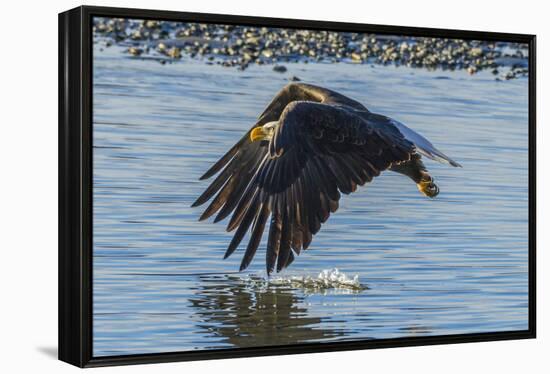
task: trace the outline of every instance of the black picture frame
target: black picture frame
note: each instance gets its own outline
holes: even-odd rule
[[[536,202],[536,139],[536,36],[532,35],[408,27],[287,19],[135,9],[83,6],[59,14],[59,255],[59,359],[80,367],[151,363],[319,352],[473,342],[532,338],[536,338]],[[528,330],[437,336],[413,337],[327,343],[312,343],[282,346],[236,348],[217,350],[176,352],[103,357],[93,357],[92,350],[92,119],[92,19],[96,16],[215,23],[260,26],[285,27],[319,30],[366,32],[385,34],[502,41],[527,43],[529,47],[529,190],[529,278],[529,326]]]

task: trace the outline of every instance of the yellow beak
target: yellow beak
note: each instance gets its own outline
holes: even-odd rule
[[[265,133],[263,127],[261,126],[257,126],[259,127],[255,127],[250,133],[250,138],[252,142],[259,140],[261,140],[265,138],[267,134]]]

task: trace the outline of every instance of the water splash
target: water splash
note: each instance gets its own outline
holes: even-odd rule
[[[321,292],[330,290],[334,290],[358,292],[368,289],[367,285],[362,285],[359,280],[359,276],[356,274],[350,277],[336,268],[321,271],[317,277],[307,275],[276,277],[274,277],[268,280],[269,284],[274,285],[287,285],[293,288],[301,288],[306,291]]]
[[[228,286],[228,290],[236,287],[241,292],[255,293],[284,292],[300,291],[306,294],[355,294],[363,291],[369,289],[368,285],[361,284],[357,274],[350,276],[342,272],[338,268],[322,270],[317,276],[311,275],[296,275],[274,276],[266,279],[265,274],[260,275],[256,273],[240,274],[203,275],[201,279],[206,282]]]

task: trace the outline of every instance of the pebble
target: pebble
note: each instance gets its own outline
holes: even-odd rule
[[[171,47],[166,53],[168,56],[174,59],[180,59],[181,57],[181,51],[180,49],[176,47]]]
[[[166,51],[167,49],[167,45],[162,42],[160,42],[157,46],[157,50],[162,53]]]
[[[183,53],[192,57],[203,58],[207,62],[245,70],[252,64],[273,64],[275,72],[286,72],[287,68],[280,63],[322,61],[335,63],[340,61],[360,64],[405,66],[435,70],[465,70],[471,75],[487,69],[504,80],[527,76],[529,72],[525,67],[505,65],[502,61],[512,57],[526,66],[528,52],[526,45],[484,41],[383,35],[360,33],[305,30],[244,26],[186,23],[151,20],[137,20],[94,17],[93,33],[103,39],[107,47],[113,43],[131,44],[126,51],[135,57],[143,53],[162,55],[179,60]]]
[[[283,65],[276,65],[273,67],[273,71],[281,73],[283,73],[287,71],[287,68]]]
[[[133,56],[139,56],[143,53],[143,49],[135,47],[129,47],[127,51],[127,52]]]

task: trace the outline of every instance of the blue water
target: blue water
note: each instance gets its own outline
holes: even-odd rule
[[[100,44],[94,46],[93,153],[93,354],[98,356],[349,340],[520,330],[528,328],[528,209],[528,144],[527,79],[497,82],[489,72],[470,76],[464,71],[450,72],[352,64],[290,63],[286,74],[273,72],[271,66],[252,66],[244,72],[188,58],[165,66],[152,59],[133,59],[116,46],[100,50]],[[434,201],[421,196],[409,178],[389,172],[341,200],[338,212],[330,217],[310,246],[281,276],[317,276],[322,270],[336,268],[350,277],[358,274],[360,283],[369,289],[313,289],[285,283],[265,284],[265,253],[262,245],[247,272],[238,273],[242,249],[226,260],[221,259],[232,236],[225,232],[225,223],[197,222],[202,209],[189,207],[209,183],[197,178],[249,128],[273,96],[294,74],[304,81],[334,89],[365,104],[372,111],[389,115],[428,137],[440,149],[463,165],[461,169],[426,161],[442,193]]]

